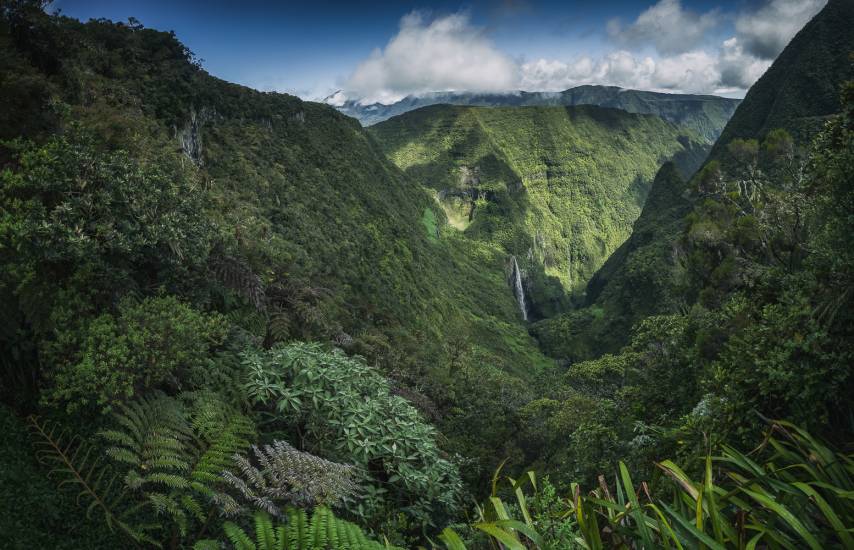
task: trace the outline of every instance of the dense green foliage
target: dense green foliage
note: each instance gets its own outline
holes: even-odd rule
[[[850,440],[852,430],[850,401],[853,357],[849,287],[854,269],[843,233],[850,233],[851,178],[846,168],[852,160],[851,118],[849,114],[829,124],[818,138],[808,159],[797,160],[793,141],[782,132],[771,133],[761,148],[754,142],[733,142],[731,154],[754,153],[768,161],[748,177],[734,159],[725,171],[722,164],[711,164],[696,180],[714,185],[692,209],[677,240],[683,258],[678,265],[680,273],[670,291],[683,300],[682,312],[648,317],[634,326],[631,342],[614,354],[568,365],[565,388],[549,396],[558,403],[540,412],[551,425],[563,418],[563,407],[572,407],[578,391],[607,412],[595,416],[600,427],[612,430],[605,447],[615,456],[624,456],[637,471],[647,460],[672,451],[689,457],[708,439],[744,443],[754,440],[763,417],[788,418],[842,445]],[[559,343],[562,331],[579,333],[550,349],[576,357],[597,352],[572,343],[585,341],[585,330],[615,326],[607,305],[602,320],[572,325],[584,312],[541,323],[537,328],[542,337]],[[601,464],[588,467],[573,443],[561,451],[559,446],[540,455],[545,464],[590,479]],[[623,271],[613,282],[625,282],[631,272]]]
[[[841,86],[841,114],[830,118],[811,143],[796,140],[784,128],[766,132],[762,139],[733,139],[687,183],[665,165],[657,176],[661,192],[653,192],[631,238],[590,283],[592,302],[589,307],[538,323],[532,328],[546,350],[567,361],[566,388],[545,396],[553,402],[537,411],[537,421],[557,429],[579,398],[591,399],[597,408],[598,436],[585,444],[604,446],[593,455],[610,462],[622,456],[633,472],[646,472],[644,465],[672,454],[688,459],[711,441],[745,445],[755,440],[764,418],[787,418],[839,445],[849,444],[854,427],[849,396],[852,390],[851,278],[850,245],[841,235],[851,235],[851,179],[852,145],[852,85],[841,83],[851,71],[827,74]],[[582,427],[573,424],[560,436],[571,445],[546,447],[540,469],[566,471],[571,478],[592,480],[603,464],[589,464],[575,439]],[[825,40],[820,30],[844,8],[833,2],[801,33],[813,43]],[[772,73],[805,71],[797,54],[781,55]],[[745,100],[732,121],[738,126],[751,113],[741,114],[750,104]],[[824,116],[822,101],[817,101],[815,116]]]
[[[479,521],[471,526],[507,548],[557,549],[562,548],[695,548],[807,548],[851,547],[854,543],[848,522],[854,512],[848,496],[854,486],[854,465],[850,456],[831,449],[802,430],[784,422],[773,422],[763,443],[752,452],[746,454],[724,445],[718,456],[702,456],[702,480],[696,481],[674,462],[666,460],[656,465],[667,477],[657,477],[657,482],[636,484],[622,461],[612,484],[600,475],[598,488],[586,493],[575,483],[566,497],[558,497],[547,479],[539,486],[532,471],[519,481],[508,478],[510,491],[515,493],[514,507],[505,503],[498,494],[494,482],[491,501],[478,509]],[[459,534],[447,528],[441,537],[449,550],[465,550],[466,546]],[[535,493],[526,495],[526,485],[531,485]],[[514,508],[521,514],[522,518],[512,518]]]
[[[469,370],[488,372],[496,384],[519,393],[508,413],[512,419],[527,393],[525,382],[551,366],[522,326],[504,275],[504,256],[486,246],[473,245],[445,227],[441,209],[389,161],[356,123],[331,108],[284,95],[259,93],[209,77],[173,35],[101,20],[85,23],[43,13],[36,1],[3,6],[0,37],[3,53],[2,103],[21,110],[4,122],[0,159],[0,297],[5,305],[0,320],[1,394],[21,415],[36,412],[49,418],[67,444],[59,458],[90,451],[99,464],[84,463],[75,479],[110,471],[112,496],[131,508],[99,509],[103,518],[119,518],[133,540],[186,542],[201,531],[219,528],[205,519],[223,506],[248,514],[252,508],[219,474],[237,468],[230,455],[254,442],[270,442],[284,430],[301,453],[310,442],[297,433],[302,426],[290,410],[250,410],[244,352],[260,358],[279,341],[313,340],[365,356],[378,373],[364,380],[386,384],[386,397],[374,402],[383,415],[362,423],[361,428],[389,430],[386,418],[407,411],[407,430],[417,435],[403,460],[385,472],[381,455],[364,457],[355,449],[316,445],[312,450],[361,467],[359,501],[370,502],[370,511],[345,510],[401,537],[421,537],[430,506],[445,510],[428,518],[441,523],[460,498],[461,484],[441,438],[423,421],[426,414],[485,463],[468,463],[467,478],[478,479],[492,468],[495,431],[471,437],[465,423],[480,412],[464,403]],[[221,403],[215,408],[230,412],[217,438],[198,427],[198,399]],[[145,434],[168,426],[167,449],[149,448]],[[136,419],[155,402],[173,412],[138,424]],[[334,433],[336,428],[322,410],[311,419],[313,429]],[[122,414],[130,434],[114,430],[112,414]],[[10,467],[32,476],[32,469],[10,455]],[[325,387],[298,380],[307,396]],[[148,530],[152,515],[171,518]],[[108,441],[94,433],[102,428],[113,438]]]
[[[355,524],[336,518],[330,510],[320,507],[315,510],[309,520],[304,510],[289,509],[286,516],[288,520],[286,525],[275,525],[270,516],[261,511],[254,514],[254,539],[239,526],[231,522],[224,523],[224,530],[229,541],[235,550],[379,550],[391,547],[369,539]],[[207,540],[198,542],[193,546],[194,550],[210,550],[222,548],[217,541]]]
[[[359,502],[350,510],[364,520],[376,520],[396,510],[404,511],[416,522],[436,526],[451,518],[459,505],[462,487],[456,466],[442,455],[435,442],[436,430],[422,422],[419,413],[403,398],[390,394],[388,383],[381,375],[358,358],[350,358],[340,352],[328,353],[316,344],[293,344],[286,347],[276,347],[263,353],[248,353],[245,359],[248,371],[247,394],[253,402],[281,415],[277,423],[299,435],[301,445],[316,454],[350,462],[357,466],[357,480],[363,483]],[[267,425],[268,430],[279,427]]]
[[[42,12],[42,2],[25,0],[0,5],[0,82],[0,132],[0,393],[3,431],[0,542],[6,547],[331,547],[424,546],[440,539],[450,546],[544,547],[807,547],[849,546],[854,335],[854,262],[849,241],[854,231],[854,87],[837,63],[839,36],[825,31],[854,21],[844,1],[833,0],[780,57],[768,75],[807,73],[843,93],[837,105],[798,91],[759,116],[745,100],[731,123],[738,131],[693,178],[706,146],[663,119],[597,107],[430,107],[393,119],[368,132],[330,107],[234,86],[209,76],[172,34],[101,20],[84,23]],[[484,496],[489,475],[503,458],[507,472],[542,471],[550,480],[538,483],[532,474],[510,479],[511,506],[494,477],[488,505],[475,508],[475,530],[442,527],[462,520],[465,505]],[[526,327],[520,307],[524,292],[532,318],[559,314]],[[766,78],[750,94],[761,99],[780,81]],[[769,424],[776,417],[762,446],[746,454]],[[612,250],[617,250],[586,287],[583,283]],[[617,469],[616,484],[600,475]]]
[[[585,301],[587,308],[568,312],[534,324],[530,330],[537,336],[542,348],[551,355],[573,361],[595,357],[604,352],[617,350],[625,342],[633,324],[647,316],[676,312],[683,305],[676,282],[680,267],[678,255],[671,244],[682,231],[683,218],[690,210],[691,203],[686,196],[686,185],[674,164],[666,163],[657,173],[640,216],[634,225],[631,236],[613,253],[593,276],[587,286]]]
[[[587,290],[586,310],[575,311],[546,321],[534,329],[545,349],[556,356],[574,359],[592,357],[604,351],[615,352],[629,340],[630,327],[648,315],[682,312],[697,299],[698,288],[689,289],[687,265],[699,259],[695,254],[691,259],[686,240],[699,236],[733,242],[739,238],[735,233],[746,229],[754,216],[744,217],[739,229],[727,227],[737,216],[715,219],[721,212],[705,216],[705,222],[688,229],[696,220],[693,213],[708,197],[710,179],[725,177],[734,191],[739,180],[760,178],[765,182],[765,191],[782,187],[788,195],[796,186],[786,182],[794,177],[793,169],[805,167],[810,143],[829,116],[841,112],[840,89],[845,81],[854,79],[854,70],[849,55],[854,47],[847,25],[854,17],[854,9],[848,1],[831,3],[798,34],[766,73],[752,88],[725,128],[702,170],[692,178],[682,174],[682,178],[665,166],[657,176],[660,185],[654,185],[650,196],[660,198],[646,203],[631,237],[592,277]],[[764,141],[775,130],[784,130],[794,138],[795,149],[787,160],[763,153],[762,163],[752,163],[748,157],[758,158],[758,148],[752,156],[749,148],[733,152],[733,140]],[[699,273],[711,273],[713,266],[696,264],[689,268]],[[568,341],[597,343],[596,349],[567,345]],[[768,219],[763,220],[770,228],[782,220]],[[765,209],[771,217],[777,207],[771,204]],[[817,200],[819,193],[812,193],[811,200]]]
[[[50,398],[59,402],[68,403],[70,408],[88,404],[91,400],[106,408],[157,388],[180,389],[183,381],[203,378],[205,367],[210,367],[209,360],[211,349],[224,343],[227,326],[223,317],[215,315],[205,316],[170,296],[144,299],[139,305],[124,301],[118,305],[118,319],[107,313],[93,319],[83,332],[79,363],[69,365],[58,372]]]
[[[488,108],[437,105],[413,111],[369,128],[392,160],[407,174],[435,192],[452,225],[464,231],[465,236],[488,243],[519,262],[532,318],[549,316],[565,308],[574,292],[580,293],[591,274],[626,239],[646,197],[652,177],[663,159],[675,159],[686,174],[694,171],[704,157],[705,149],[700,142],[682,135],[685,131],[658,118],[591,106]]]

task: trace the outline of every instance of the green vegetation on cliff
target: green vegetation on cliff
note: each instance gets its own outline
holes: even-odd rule
[[[840,92],[843,82],[854,79],[854,67],[849,53],[854,52],[854,37],[847,27],[854,19],[854,4],[844,0],[831,3],[799,32],[768,70],[750,90],[715,144],[703,169],[691,178],[692,173],[678,175],[666,167],[658,174],[660,193],[662,200],[648,200],[631,237],[590,279],[585,308],[545,321],[533,329],[546,349],[555,356],[566,358],[588,358],[606,351],[614,352],[629,340],[630,327],[648,315],[680,312],[696,300],[700,289],[689,289],[686,239],[695,239],[700,234],[714,239],[726,234],[729,217],[718,219],[701,214],[707,196],[709,181],[724,176],[743,180],[741,172],[750,171],[750,178],[766,180],[770,187],[783,187],[781,166],[769,166],[767,161],[753,167],[753,157],[759,162],[759,149],[753,152],[741,146],[731,150],[730,145],[734,140],[764,140],[774,129],[783,129],[794,138],[797,145],[786,171],[806,165],[805,150],[830,116],[841,111]],[[705,272],[710,266],[695,266],[696,271]],[[724,269],[735,266],[731,258]]]
[[[785,124],[783,129],[753,125],[755,134],[716,144],[714,158],[686,182],[669,164],[662,167],[631,238],[591,280],[586,307],[535,324],[532,329],[547,352],[565,361],[568,387],[551,397],[554,403],[541,407],[539,422],[554,423],[570,416],[581,399],[603,412],[590,419],[606,437],[598,457],[612,453],[634,461],[633,471],[669,455],[690,457],[711,444],[747,445],[757,437],[767,418],[787,418],[844,448],[852,439],[851,405],[853,350],[850,240],[852,203],[852,126],[854,119],[854,66],[842,64],[837,46],[844,35],[844,49],[854,52],[854,38],[846,31],[854,22],[854,4],[833,1],[799,33],[739,107],[729,126],[741,132],[757,119]],[[833,106],[818,92],[811,102],[806,91],[781,89],[774,75],[788,75],[792,82],[816,80],[815,89],[835,88],[839,94]],[[580,463],[576,444],[542,454],[543,468]],[[749,97],[780,96],[770,111],[764,103],[758,116]],[[808,119],[821,127],[818,132],[808,133],[801,122]],[[788,98],[796,98],[798,116],[792,118]],[[572,426],[563,438],[573,438],[582,428]],[[826,67],[828,72],[813,73],[813,67]],[[592,476],[595,467],[577,474]]]
[[[371,127],[369,131],[396,164],[411,178],[434,191],[451,224],[473,240],[487,243],[516,258],[523,272],[531,317],[548,317],[566,308],[572,293],[581,294],[589,277],[626,238],[642,206],[656,170],[664,160],[674,159],[686,174],[694,170],[704,157],[705,147],[673,125],[657,117],[592,106],[484,108],[437,105],[410,112]]]
[[[406,509],[395,487],[433,486],[430,476],[408,465],[393,473],[389,457],[405,448],[414,461],[430,446],[446,461],[449,484],[484,479],[493,467],[494,449],[503,446],[518,454],[512,428],[518,406],[530,398],[530,384],[552,365],[525,330],[505,274],[506,257],[490,247],[468,241],[446,225],[444,214],[431,196],[390,162],[357,122],[327,106],[229,84],[207,75],[175,36],[138,26],[99,20],[84,22],[44,13],[37,2],[3,6],[0,34],[4,70],[0,84],[4,140],[0,146],[0,267],[2,397],[20,416],[34,413],[54,420],[33,419],[33,431],[57,436],[33,438],[41,444],[70,444],[99,457],[97,468],[117,473],[144,511],[104,510],[133,538],[163,537],[186,541],[207,526],[197,514],[215,514],[219,479],[197,480],[186,465],[215,453],[226,459],[253,443],[285,438],[303,451],[312,445],[304,424],[297,421],[272,428],[264,406],[249,411],[244,354],[303,339],[360,356],[391,385],[376,401],[397,403],[401,396],[419,409],[400,429],[427,430],[427,418],[440,428],[412,445],[361,461],[358,479],[360,497],[373,503],[345,512],[365,524],[400,537],[414,536],[453,513],[461,495],[449,493],[445,504]],[[166,471],[131,481],[125,454],[104,455],[105,444],[91,431],[117,422],[111,418],[126,407],[141,406],[161,394],[175,411],[145,421],[169,423],[182,446],[180,463],[166,447],[159,459]],[[508,400],[507,426],[471,432],[480,408]],[[362,429],[339,431],[340,445],[355,454],[367,437]],[[208,428],[199,424],[203,410],[233,411]],[[477,403],[466,398],[474,381],[492,381]],[[32,476],[32,465],[4,453],[19,476]],[[169,509],[156,534],[136,528]],[[390,446],[398,435],[379,434],[371,444]],[[24,536],[16,516],[2,531]],[[369,411],[364,423],[394,429]],[[468,461],[462,477],[456,452],[463,447]],[[45,502],[46,510],[65,510],[65,502]],[[345,453],[334,458],[351,464],[359,461]]]
[[[102,20],[84,23],[44,12],[39,0],[0,4],[0,419],[1,545],[16,548],[259,548],[415,547],[480,548],[654,547],[774,548],[851,546],[854,329],[854,181],[854,85],[850,65],[839,65],[839,47],[850,49],[854,10],[849,0],[833,0],[795,39],[767,74],[842,92],[832,106],[824,93],[787,92],[774,77],[760,80],[750,97],[776,97],[771,108],[745,100],[732,124],[737,133],[691,178],[707,146],[661,118],[599,107],[428,107],[370,129],[324,105],[230,85],[207,75],[174,35]],[[522,317],[548,315],[584,298],[584,307],[526,325]]]

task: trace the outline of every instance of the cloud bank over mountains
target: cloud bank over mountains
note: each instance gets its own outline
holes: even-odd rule
[[[406,96],[435,91],[499,92],[516,90],[557,91],[583,84],[614,85],[629,88],[689,93],[741,94],[756,81],[799,29],[823,7],[827,0],[767,0],[752,12],[728,13],[719,10],[697,13],[683,7],[680,0],[660,0],[629,22],[611,19],[603,31],[614,50],[598,56],[580,54],[572,59],[515,59],[500,50],[485,31],[473,24],[466,12],[431,19],[428,15],[417,11],[403,17],[397,33],[384,48],[376,50],[359,64],[343,85],[343,91],[329,100],[340,104],[347,99],[357,99],[364,103],[391,103]]]
[[[473,27],[467,14],[455,14],[429,21],[422,12],[412,12],[401,20],[399,32],[389,42],[383,50],[377,50],[357,67],[347,83],[347,90],[381,102],[385,100],[396,101],[403,94],[445,90],[502,91],[518,87],[521,69],[515,61],[497,49],[482,30]]]

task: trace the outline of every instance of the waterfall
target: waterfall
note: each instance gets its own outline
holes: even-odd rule
[[[567,289],[568,287],[569,292],[572,292],[572,287],[573,265],[573,258],[571,246],[570,244],[567,244],[568,269],[567,271],[568,275],[568,284]]]
[[[513,287],[513,291],[522,314],[524,322],[528,320],[527,308],[526,304],[521,272],[516,257],[512,255],[512,271],[511,276]]]

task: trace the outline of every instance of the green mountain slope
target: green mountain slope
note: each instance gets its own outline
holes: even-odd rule
[[[534,324],[531,328],[546,352],[563,361],[565,377],[531,407],[531,424],[549,426],[560,435],[544,442],[537,456],[539,470],[571,472],[566,479],[587,478],[592,487],[599,472],[611,469],[619,456],[628,470],[650,479],[666,457],[692,457],[698,473],[710,450],[721,445],[753,449],[772,419],[783,419],[844,448],[852,442],[851,397],[854,386],[854,257],[851,245],[854,205],[854,73],[850,64],[837,63],[854,48],[854,2],[835,0],[806,25],[749,93],[748,98],[775,98],[770,104],[744,100],[723,134],[739,136],[726,144],[722,136],[711,158],[694,177],[684,180],[670,164],[661,168],[631,237],[589,281],[587,306]],[[806,89],[787,89],[784,82],[815,88],[814,102]],[[840,99],[829,102],[820,90],[838,90]],[[817,122],[824,122],[819,133],[813,133]]]
[[[534,318],[552,315],[566,306],[568,295],[582,290],[588,278],[627,237],[646,197],[652,177],[663,161],[672,158],[688,174],[704,159],[705,146],[683,135],[679,128],[657,117],[592,106],[564,107],[508,107],[490,108],[437,105],[413,111],[368,128],[389,157],[409,176],[435,192],[451,223],[474,240],[498,246],[509,257],[515,257],[524,274],[522,279],[530,315]]]
[[[15,60],[20,69],[7,74],[2,83],[3,102],[29,101],[27,108],[50,120],[47,131],[30,130],[28,120],[4,126],[4,133],[39,139],[72,123],[87,125],[104,138],[106,147],[123,147],[140,156],[158,152],[179,153],[204,184],[210,203],[203,215],[220,226],[220,247],[245,261],[263,280],[284,276],[332,291],[328,314],[334,321],[322,330],[342,331],[358,339],[359,334],[376,330],[421,335],[427,344],[443,330],[439,319],[474,314],[513,323],[516,317],[512,296],[503,291],[488,301],[471,293],[475,288],[492,295],[494,286],[505,288],[503,277],[485,277],[479,267],[485,259],[499,268],[503,259],[485,258],[459,246],[453,232],[439,239],[442,214],[431,197],[396,168],[356,122],[326,106],[283,94],[264,93],[218,80],[185,59],[188,51],[169,34],[102,21],[83,24],[69,18],[45,19],[52,32],[34,28],[26,39],[4,36],[5,60]],[[33,80],[49,97],[23,96]],[[51,112],[49,101],[66,103],[68,112]],[[428,229],[424,220],[435,220]]]
[[[774,129],[783,128],[804,142],[818,131],[827,117],[840,111],[840,83],[854,76],[851,54],[854,49],[854,37],[850,26],[854,18],[854,3],[849,0],[833,0],[798,33],[765,73],[750,89],[741,104],[723,130],[710,159],[719,158],[728,142],[740,138],[761,139]]]
[[[205,72],[172,34],[101,20],[85,23],[32,10],[22,21],[0,21],[0,92],[2,137],[29,140],[31,144],[3,142],[0,151],[4,179],[19,182],[0,193],[0,331],[1,399],[28,412],[39,408],[40,396],[64,407],[68,393],[57,390],[84,354],[88,329],[122,319],[129,303],[172,295],[202,314],[224,319],[241,345],[264,346],[296,340],[324,342],[361,356],[391,379],[394,392],[407,398],[440,427],[446,449],[473,459],[464,476],[474,480],[493,471],[495,448],[514,450],[513,422],[479,418],[479,408],[506,398],[520,405],[530,399],[531,381],[554,364],[540,352],[522,322],[505,274],[506,256],[492,247],[470,241],[446,226],[444,214],[431,195],[393,164],[358,122],[330,107],[284,94],[264,93],[218,80]],[[36,364],[45,377],[39,387],[19,388],[27,370]],[[49,166],[46,177],[32,177],[33,163],[21,160],[21,150]],[[218,356],[201,358],[215,366],[205,379],[225,376]],[[164,386],[170,391],[193,386],[180,376]],[[473,384],[485,384],[476,401],[469,397]],[[93,361],[96,370],[109,362],[100,358]],[[239,380],[228,391],[242,391]],[[119,393],[111,382],[104,391]],[[505,408],[510,419],[516,406]]]
[[[497,107],[518,106],[558,106],[593,105],[620,109],[631,113],[656,115],[697,134],[710,143],[715,140],[741,100],[707,95],[673,94],[625,89],[613,86],[583,85],[560,92],[520,92],[500,94],[482,94],[459,92],[440,92],[408,97],[388,105],[378,103],[363,105],[357,101],[349,100],[337,107],[342,112],[358,119],[366,126],[373,125],[393,117],[422,107],[439,104]]]
[[[629,340],[629,329],[646,316],[675,311],[680,307],[697,299],[697,290],[688,293],[688,274],[680,268],[687,253],[680,241],[691,222],[687,219],[702,206],[701,177],[694,177],[690,183],[681,183],[671,169],[663,168],[657,178],[668,192],[669,201],[648,200],[631,237],[589,281],[587,307],[541,323],[533,328],[545,350],[557,356],[574,359],[594,356],[606,351],[615,351]],[[731,166],[736,162],[726,148],[733,139],[762,139],[773,129],[781,128],[792,134],[802,146],[806,146],[828,116],[841,110],[839,95],[843,81],[854,79],[854,70],[848,53],[854,51],[854,35],[849,31],[854,22],[854,3],[846,0],[831,2],[797,34],[768,70],[751,89],[730,120],[709,155],[707,166]]]
[[[683,303],[675,281],[678,277],[679,266],[675,241],[681,236],[684,225],[684,218],[691,210],[685,179],[672,163],[666,163],[657,173],[643,210],[634,225],[631,236],[611,255],[587,284],[586,307],[532,324],[531,331],[538,339],[543,350],[550,355],[572,362],[598,356],[605,352],[617,350],[625,343],[634,323],[647,316],[674,311]]]

